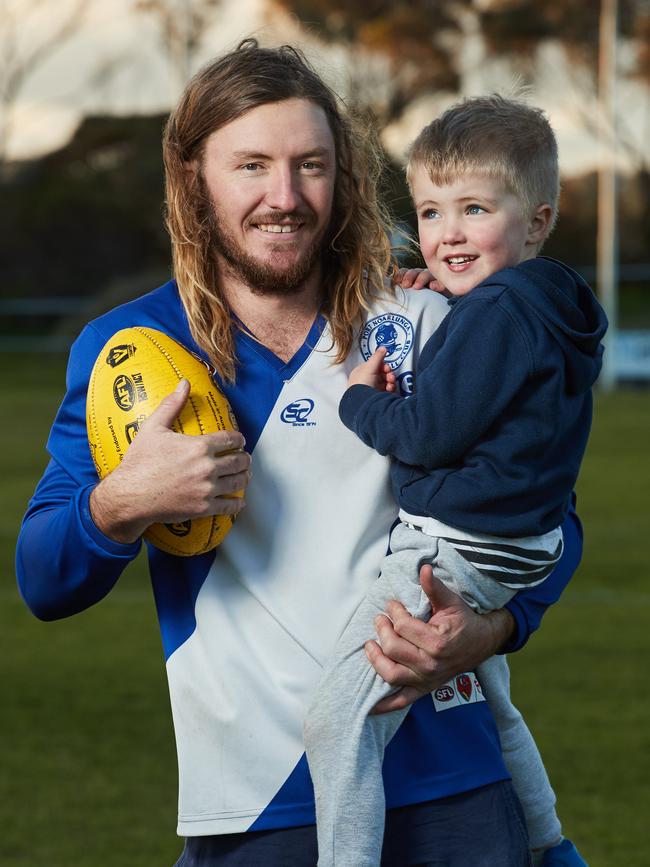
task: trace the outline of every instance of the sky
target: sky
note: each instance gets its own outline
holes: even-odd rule
[[[167,111],[179,95],[180,82],[162,48],[156,21],[150,16],[133,12],[134,0],[88,0],[89,6],[74,35],[60,45],[27,79],[16,103],[8,149],[10,158],[29,158],[64,145],[85,113],[151,113]],[[586,97],[574,70],[568,66],[558,46],[550,46],[539,55],[537,83],[530,99],[547,111],[558,137],[562,170],[566,174],[578,174],[596,167],[600,153],[595,131],[599,111],[595,103]],[[252,33],[269,45],[279,40],[300,43],[328,81],[345,96],[347,81],[345,59],[340,51],[328,51],[303,35],[290,19],[270,18],[265,0],[222,0],[202,47],[193,60],[192,69]],[[0,19],[3,23],[0,49],[6,57],[7,13],[15,16],[18,51],[28,51],[43,38],[79,0],[0,0]],[[619,129],[634,150],[650,155],[650,101],[647,89],[623,79],[619,85]],[[463,53],[463,96],[512,88],[514,78],[504,62],[484,62],[479,34],[469,34]],[[457,99],[459,94],[441,93],[414,103],[401,123],[384,131],[384,142],[393,156],[400,157],[420,128],[438,112]],[[625,169],[625,152],[619,151],[619,161]],[[627,62],[623,51],[620,62]]]

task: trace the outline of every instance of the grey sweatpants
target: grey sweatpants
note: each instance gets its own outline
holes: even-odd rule
[[[374,634],[373,620],[392,598],[401,601],[413,616],[426,621],[430,616],[430,604],[419,583],[420,565],[430,562],[437,577],[481,613],[501,607],[517,592],[482,574],[444,538],[429,535],[399,523],[391,534],[391,554],[384,560],[382,572],[351,619],[323,673],[312,705],[307,714],[304,729],[306,751],[315,791],[319,856],[318,867],[376,867],[380,864],[385,814],[382,766],[385,748],[402,722],[408,710],[370,716],[370,709],[394,690],[370,667],[363,644]],[[478,667],[476,672],[498,728],[504,759],[523,807],[532,849],[548,845],[560,838],[561,828],[555,810],[555,798],[536,745],[518,710],[511,704],[508,667],[504,656],[494,656]]]

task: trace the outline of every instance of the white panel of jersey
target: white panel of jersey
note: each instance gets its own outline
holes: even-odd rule
[[[370,583],[376,578],[397,510],[389,485],[389,461],[366,446],[338,420],[338,407],[350,370],[379,345],[388,347],[388,359],[408,392],[418,352],[447,312],[445,300],[429,292],[408,292],[397,300],[385,300],[371,312],[359,345],[343,365],[332,365],[331,337],[327,328],[305,362],[282,387],[253,452],[253,476],[247,492],[247,505],[221,547],[195,602],[196,629],[167,661],[179,761],[179,834],[186,836],[246,831],[267,806],[302,757],[302,719],[324,662]]]

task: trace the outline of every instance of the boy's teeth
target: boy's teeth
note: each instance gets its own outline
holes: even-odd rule
[[[452,264],[463,264],[472,261],[474,257],[466,256],[460,256],[456,257],[449,257],[448,262]]]
[[[259,224],[258,226],[260,230],[267,232],[276,233],[288,233],[294,231],[295,227],[293,225],[281,224]]]

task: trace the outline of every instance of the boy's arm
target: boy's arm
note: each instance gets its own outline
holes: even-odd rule
[[[409,465],[426,467],[447,466],[458,461],[503,413],[532,372],[532,357],[527,343],[517,324],[499,304],[491,300],[470,300],[457,312],[452,310],[444,339],[427,368],[418,370],[415,393],[406,398],[362,384],[353,385],[344,394],[339,407],[341,420],[366,443],[380,453],[391,456]]]

